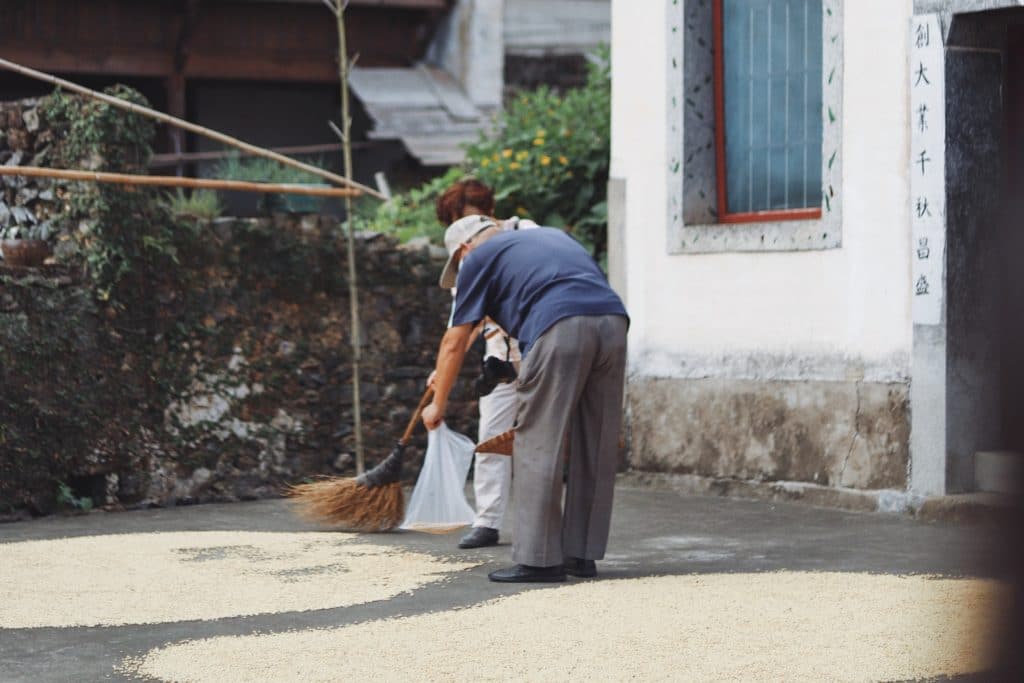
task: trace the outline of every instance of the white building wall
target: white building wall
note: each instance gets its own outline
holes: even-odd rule
[[[911,345],[908,168],[908,103],[905,68],[911,0],[856,0],[845,3],[843,155],[844,211],[842,248],[821,251],[671,255],[666,250],[667,150],[665,112],[667,1],[613,0],[613,64],[612,179],[625,179],[625,288],[631,317],[631,374],[661,377],[735,376],[752,378],[892,381],[907,378]]]
[[[706,477],[726,487],[784,481],[853,489],[906,489],[909,479],[910,409],[909,389],[912,343],[910,250],[908,53],[911,0],[822,0],[842,18],[841,186],[836,188],[841,207],[841,246],[797,251],[678,253],[667,211],[679,188],[669,187],[670,164],[684,155],[668,141],[681,139],[667,130],[670,12],[680,8],[670,0],[612,0],[612,148],[609,215],[611,280],[624,296],[631,315],[629,385],[630,459],[634,468]]]

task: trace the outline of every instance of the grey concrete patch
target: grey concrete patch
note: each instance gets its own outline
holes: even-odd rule
[[[858,490],[822,486],[800,482],[758,482],[631,470],[620,475],[621,485],[677,492],[684,495],[707,496],[718,496],[755,501],[797,503],[844,511],[890,515],[904,515],[925,522],[964,523],[1002,523],[1009,519],[1017,502],[1014,496],[1005,494],[977,493],[925,497],[916,493],[898,490]]]

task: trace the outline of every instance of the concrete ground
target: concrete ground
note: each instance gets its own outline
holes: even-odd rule
[[[922,523],[902,516],[846,512],[790,503],[771,503],[684,495],[674,492],[619,486],[607,559],[599,564],[601,578],[622,578],[654,575],[791,570],[909,574],[924,573],[954,576],[994,576],[997,559],[995,543],[988,527]],[[370,536],[371,542],[451,557],[484,561],[477,568],[393,599],[343,608],[164,624],[93,628],[47,628],[0,630],[0,681],[19,682],[132,680],[114,669],[123,658],[186,639],[344,625],[384,617],[448,610],[536,587],[489,583],[486,573],[509,563],[510,549],[504,537],[499,547],[467,551],[455,548],[459,533],[441,536],[412,533],[389,533]],[[284,500],[52,518],[0,526],[0,565],[4,543],[106,534],[196,530],[309,531],[316,528],[294,517]]]

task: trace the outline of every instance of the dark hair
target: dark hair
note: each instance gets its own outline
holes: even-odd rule
[[[494,192],[489,186],[473,178],[468,178],[459,181],[450,186],[436,201],[436,214],[439,221],[447,226],[462,217],[467,206],[477,208],[485,215],[493,215],[495,206]]]

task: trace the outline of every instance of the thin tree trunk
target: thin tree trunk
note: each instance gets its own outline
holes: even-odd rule
[[[353,378],[353,399],[356,471],[361,476],[365,470],[365,458],[363,446],[360,391],[361,339],[354,237],[353,208],[352,197],[345,198],[349,285]],[[344,168],[344,176],[351,184],[353,177],[350,103],[349,92],[350,60],[347,54],[347,46],[344,17],[345,7],[341,4],[342,0],[335,0],[335,7],[339,44],[339,70],[342,104],[342,120]]]

